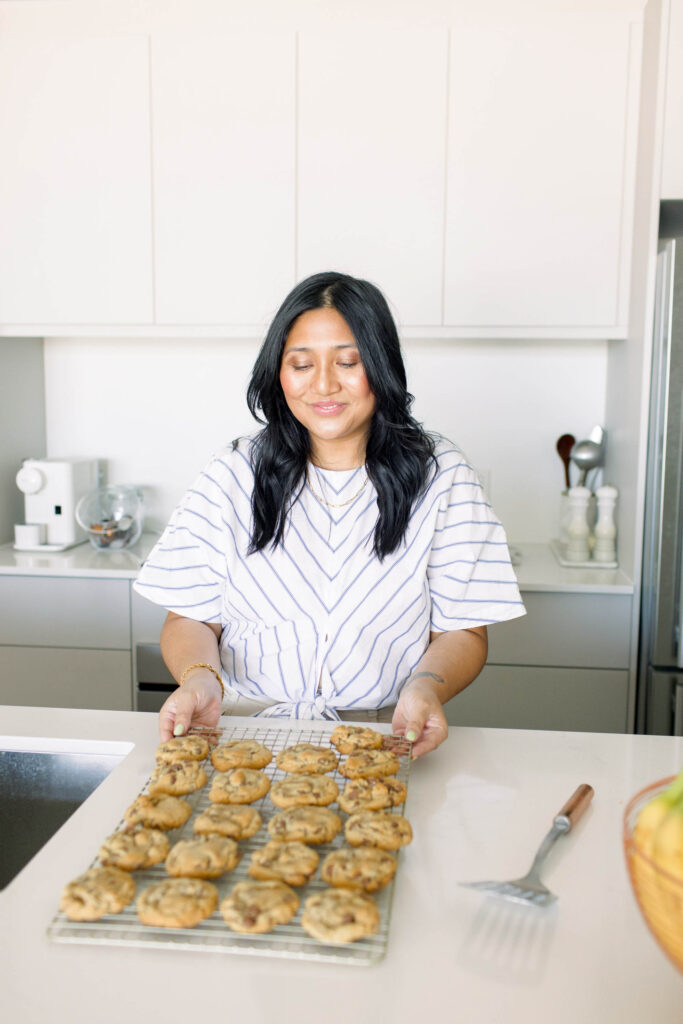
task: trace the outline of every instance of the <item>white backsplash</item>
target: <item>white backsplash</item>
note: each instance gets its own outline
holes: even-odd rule
[[[147,500],[147,527],[159,530],[212,452],[239,435],[256,429],[246,406],[245,391],[259,342],[252,340],[176,339],[47,339],[44,344],[47,456],[96,456],[106,460],[108,482],[141,484]],[[566,431],[583,438],[596,423],[604,423],[607,362],[607,342],[431,341],[407,340],[403,345],[410,390],[415,396],[414,413],[429,428],[440,431],[462,447],[481,474],[510,539],[520,542],[548,541],[556,534],[563,470],[554,442]]]

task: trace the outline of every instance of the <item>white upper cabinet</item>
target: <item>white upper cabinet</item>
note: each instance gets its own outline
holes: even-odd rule
[[[148,39],[133,35],[80,35],[58,30],[45,36],[26,30],[14,32],[12,19],[0,12],[0,306],[0,322],[4,325],[39,324],[145,324],[153,322],[152,287]]]
[[[667,61],[663,145],[661,187],[661,199],[683,200],[683,0],[671,0],[668,39],[668,57]]]
[[[605,332],[617,336],[625,334],[635,158],[633,125],[638,93],[632,63],[633,45],[628,14],[618,13],[608,17],[603,14],[508,16],[452,24],[451,37],[447,209],[445,261],[445,324],[492,332],[501,327]]]
[[[154,220],[156,288],[156,317],[158,325],[264,325],[293,285],[295,274],[295,33],[263,30],[210,34],[155,34],[152,39],[152,98],[154,154]]]
[[[259,336],[293,283],[320,270],[337,269],[375,281],[389,299],[404,334],[419,337],[625,337],[627,328],[641,50],[641,17],[624,7],[568,13],[503,6],[495,16],[458,0],[444,10],[379,14],[376,4],[344,21],[325,10],[259,0],[238,13],[221,3],[156,5],[123,0],[116,4],[0,3],[0,334],[25,333],[136,333]],[[670,126],[666,144],[677,147],[680,131]]]
[[[385,292],[402,324],[441,325],[447,81],[447,31],[434,29],[358,26],[353,31],[335,26],[323,31],[300,31],[299,44],[298,205],[298,278],[334,268],[373,281]]]

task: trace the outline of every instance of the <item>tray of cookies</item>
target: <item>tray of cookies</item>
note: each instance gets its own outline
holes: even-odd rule
[[[386,953],[394,885],[402,847],[412,840],[412,829],[404,813],[412,746],[403,738],[345,722],[327,731],[302,727],[276,728],[263,718],[237,726],[222,718],[217,730],[197,730],[158,746],[154,771],[115,829],[103,841],[88,870],[63,887],[59,909],[47,931],[53,941],[224,952],[367,965],[379,961]]]

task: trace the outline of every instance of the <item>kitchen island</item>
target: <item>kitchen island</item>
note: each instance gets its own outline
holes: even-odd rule
[[[0,709],[0,749],[97,749],[121,756],[121,762],[0,895],[3,1018],[23,1024],[44,1024],[45,1020],[83,1024],[159,1019],[167,1024],[210,1019],[307,1022],[466,1020],[470,1024],[533,1022],[617,1024],[680,1024],[683,1014],[683,977],[665,957],[647,930],[631,894],[622,851],[621,822],[625,804],[635,792],[652,781],[677,772],[683,764],[683,738],[453,727],[445,745],[412,765],[406,811],[416,838],[400,855],[386,957],[374,966],[348,966],[221,953],[59,944],[45,934],[57,910],[62,885],[89,867],[102,839],[112,831],[151,773],[158,738],[155,714],[9,707]],[[581,781],[593,785],[596,797],[573,832],[559,840],[545,865],[544,880],[559,900],[547,909],[519,907],[459,886],[457,881],[522,875],[560,806]],[[312,728],[329,732],[331,723],[312,723]],[[290,721],[276,720],[274,728],[290,728]]]

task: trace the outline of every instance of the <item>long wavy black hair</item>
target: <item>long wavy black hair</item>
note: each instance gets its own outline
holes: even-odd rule
[[[252,534],[249,552],[257,552],[272,542],[273,548],[283,541],[288,512],[304,486],[306,465],[310,452],[309,432],[290,412],[280,382],[280,368],[284,346],[295,319],[309,310],[332,307],[345,319],[354,337],[375,402],[366,449],[366,471],[377,492],[378,513],[372,549],[380,560],[398,548],[404,538],[413,506],[425,489],[435,465],[434,440],[409,413],[414,397],[409,393],[397,330],[386,300],[377,287],[367,281],[336,272],[321,272],[302,281],[291,291],[275,315],[255,363],[246,397],[251,414],[265,426],[257,437],[251,453],[255,482],[252,499]]]

